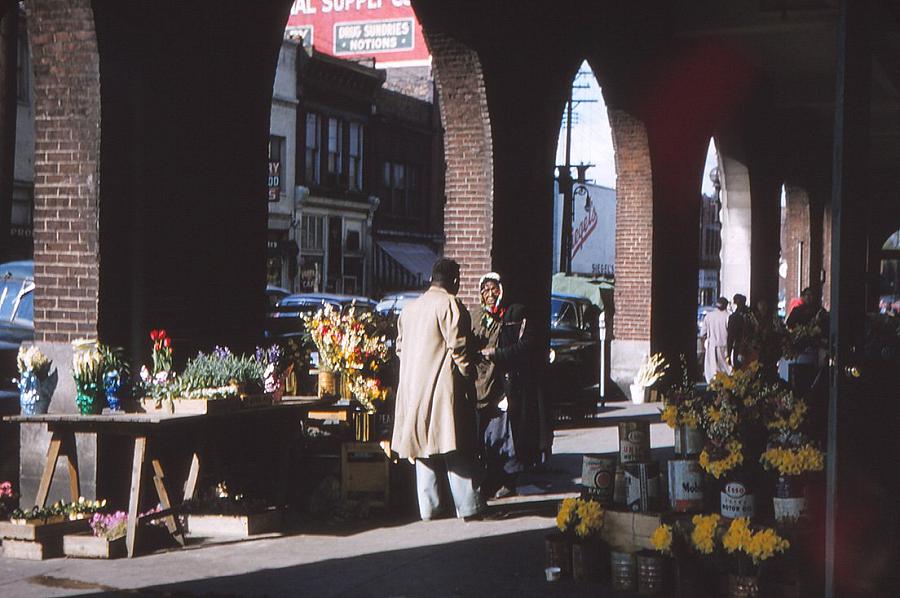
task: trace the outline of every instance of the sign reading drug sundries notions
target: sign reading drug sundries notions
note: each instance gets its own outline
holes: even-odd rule
[[[286,29],[286,35],[303,40],[306,45],[311,44],[317,51],[344,58],[373,58],[378,66],[409,66],[430,64],[430,58],[420,26],[408,0],[294,0]]]

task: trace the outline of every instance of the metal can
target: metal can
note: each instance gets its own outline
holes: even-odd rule
[[[673,511],[680,512],[690,512],[702,510],[704,505],[704,473],[697,460],[669,460],[668,465],[668,479],[669,503]]]
[[[644,462],[642,463],[629,463],[625,465],[626,506],[633,511],[639,512],[654,511],[658,510],[659,484],[659,464],[655,462]]]
[[[593,499],[605,505],[612,503],[614,499],[614,487],[616,468],[616,458],[595,454],[583,454],[582,481],[583,492],[585,496]]]
[[[724,518],[734,519],[742,517],[751,518],[755,515],[755,496],[752,491],[750,485],[742,479],[732,479],[725,482],[720,493],[720,513]]]
[[[704,439],[702,431],[698,427],[684,425],[680,425],[675,428],[674,435],[674,451],[676,455],[686,456],[693,455],[699,455],[702,451],[704,443]]]
[[[614,483],[613,502],[617,505],[626,505],[626,491],[624,469],[622,464],[618,464],[615,471]]]
[[[650,461],[650,435],[649,422],[645,421],[630,421],[618,423],[619,450],[620,460],[621,463],[646,462]]]

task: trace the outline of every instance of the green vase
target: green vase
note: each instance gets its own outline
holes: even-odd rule
[[[101,388],[95,384],[88,384],[82,387],[76,385],[76,404],[81,415],[94,415],[102,413],[103,405]]]

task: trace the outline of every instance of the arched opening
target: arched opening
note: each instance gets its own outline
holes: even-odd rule
[[[879,274],[879,312],[884,313],[889,313],[900,316],[900,229],[888,236],[882,247]]]
[[[720,176],[719,161],[714,140],[711,138],[708,146],[706,160],[703,168],[700,201],[700,244],[698,278],[698,308],[712,306],[721,294],[720,274],[721,268],[721,232],[722,226],[720,218],[722,186]],[[702,312],[698,309],[698,319]]]

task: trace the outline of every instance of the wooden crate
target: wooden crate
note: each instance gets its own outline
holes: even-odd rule
[[[210,537],[226,536],[233,537],[248,537],[254,535],[280,531],[282,523],[282,512],[276,508],[264,512],[247,515],[214,515],[190,514],[187,518],[187,529],[189,534],[197,536]]]
[[[346,442],[342,444],[341,457],[341,500],[369,500],[377,504],[388,506],[390,497],[389,470],[390,465],[389,460],[381,444],[377,442]]]
[[[124,557],[127,553],[125,536],[112,540],[87,534],[68,534],[63,537],[63,552],[67,557],[86,558],[111,559]]]
[[[139,405],[139,410],[146,413],[161,414],[170,414],[197,415],[227,412],[240,408],[241,401],[239,397],[229,397],[214,399],[189,399],[177,398],[170,400],[163,400],[158,403],[154,398],[141,398]]]
[[[60,522],[46,523],[38,521],[33,521],[22,523],[14,523],[10,521],[0,522],[0,537],[19,540],[35,541],[53,537],[60,537],[65,534],[89,530],[89,519],[78,519],[76,520],[65,520]]]
[[[663,521],[661,514],[652,513],[607,510],[604,516],[604,523],[601,533],[601,538],[617,549],[628,552],[632,552],[643,549],[653,549],[650,538],[654,531]]]
[[[2,555],[7,558],[30,560],[43,560],[51,558],[63,557],[63,552],[62,547],[63,541],[62,536],[53,536],[38,540],[27,540],[8,538],[4,538],[2,546]]]

